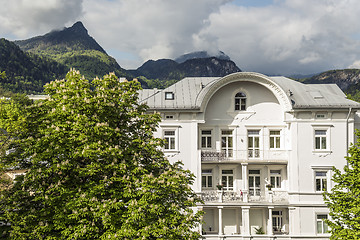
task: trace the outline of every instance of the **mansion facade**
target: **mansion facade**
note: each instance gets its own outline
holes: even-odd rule
[[[324,202],[322,194],[325,190],[330,191],[333,186],[331,179],[333,166],[342,169],[346,163],[347,149],[355,140],[354,131],[359,127],[360,119],[357,112],[360,108],[360,104],[347,99],[344,93],[334,84],[305,84],[283,77],[270,77],[257,73],[239,72],[220,78],[201,77],[186,78],[163,90],[145,89],[140,92],[140,101],[147,104],[150,112],[157,111],[163,116],[155,136],[166,139],[164,152],[171,162],[182,161],[185,168],[190,170],[197,176],[192,189],[203,199],[203,204],[198,205],[198,209],[204,211],[204,221],[200,229],[203,239],[211,240],[226,239],[329,239],[328,227],[324,220],[328,218],[329,211]]]

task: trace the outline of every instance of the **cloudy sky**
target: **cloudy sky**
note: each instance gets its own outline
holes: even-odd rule
[[[0,36],[10,40],[23,39],[44,34],[52,30],[70,26],[77,21],[82,21],[89,33],[111,56],[115,57],[122,67],[128,69],[137,68],[148,59],[173,58],[192,51],[206,50],[211,52],[224,51],[243,71],[254,71],[272,75],[277,74],[283,75],[316,73],[331,69],[360,68],[360,5],[358,0],[214,0],[48,0],[0,0]]]

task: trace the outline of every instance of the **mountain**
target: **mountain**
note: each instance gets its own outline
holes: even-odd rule
[[[19,45],[22,50],[37,53],[44,51],[52,52],[53,54],[66,52],[70,51],[81,50],[96,50],[105,54],[106,54],[105,50],[89,35],[87,30],[81,22],[76,22],[72,27],[57,31],[55,30],[42,36],[35,37],[25,40],[15,41],[16,44]]]
[[[23,51],[14,43],[2,38],[0,41],[0,72],[5,71],[6,77],[1,79],[0,83],[0,87],[12,92],[31,93],[37,93],[42,92],[44,84],[58,78],[64,78],[68,70],[66,66],[46,57],[42,57],[32,53],[28,53]]]
[[[92,79],[97,76],[101,77],[110,72],[114,72],[119,77],[128,76],[125,70],[121,68],[114,58],[108,55],[102,47],[89,35],[87,30],[81,22],[76,22],[73,26],[59,30],[53,31],[42,36],[34,37],[26,40],[14,41],[22,50],[50,58],[70,68],[74,68],[80,71],[87,78]]]
[[[201,58],[189,59],[182,63],[179,63],[175,61],[170,59],[150,60],[146,62],[140,67],[136,70],[130,72],[136,76],[144,76],[149,79],[172,80],[179,80],[185,77],[221,77],[232,73],[241,71],[232,60],[227,60],[221,59],[214,57],[208,58]]]
[[[227,55],[222,52],[212,55],[205,51],[189,53],[179,57],[174,60],[168,59],[163,59],[155,61],[149,60],[136,70],[126,70],[120,67],[116,60],[107,54],[105,50],[89,35],[87,30],[81,22],[76,22],[73,26],[59,30],[55,30],[43,35],[24,40],[13,41],[21,49],[24,54],[33,58],[44,59],[53,61],[63,68],[67,69],[74,68],[80,71],[86,78],[91,79],[97,76],[100,77],[110,72],[114,72],[119,77],[125,77],[131,79],[136,76],[144,88],[151,87],[165,87],[185,77],[221,77],[232,73],[242,71],[230,59]],[[41,80],[31,77],[35,82],[42,83],[49,81],[49,78],[42,77]],[[28,78],[28,73],[23,72],[25,78]]]
[[[230,57],[225,54],[224,52],[220,51],[216,52],[218,53],[213,55],[210,54],[206,51],[195,51],[197,52],[193,52],[186,54],[185,54],[176,58],[175,61],[178,63],[183,63],[188,60],[192,59],[209,58],[214,57],[223,60],[230,60]]]
[[[179,79],[181,74],[177,68],[179,64],[173,60],[169,59],[160,59],[160,60],[153,61],[155,60],[149,60],[137,69],[136,70],[131,72],[134,76],[144,76],[149,79],[167,79],[171,78],[180,80]]]
[[[183,63],[179,64],[180,71],[186,72],[186,76],[191,76],[198,77],[202,76],[207,77],[220,77],[225,76],[229,74],[237,72],[241,72],[241,69],[237,67],[233,61],[224,59],[220,59],[216,57],[212,57],[208,58],[202,58],[192,59],[188,60]]]
[[[324,72],[306,79],[302,82],[307,83],[316,84],[333,83],[337,84],[342,90],[346,92],[350,90],[350,88],[352,88],[360,83],[360,69],[345,69],[341,70],[332,70]]]

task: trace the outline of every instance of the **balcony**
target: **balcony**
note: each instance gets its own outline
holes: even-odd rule
[[[251,202],[261,202],[280,203],[287,203],[288,201],[288,193],[287,191],[279,190],[273,190],[269,191],[265,191],[267,192],[262,191],[256,196],[250,193],[248,197],[248,201]]]
[[[244,192],[240,191],[235,192],[235,191],[211,190],[204,190],[198,194],[205,203],[234,203],[245,202],[280,203],[288,203],[288,191],[273,190],[275,191],[264,191],[258,192],[258,196],[254,196],[250,191],[249,194],[245,190]]]
[[[226,152],[221,152],[205,150],[201,150],[201,161],[216,162],[218,162],[229,161],[233,159],[232,153],[231,155],[227,155]]]
[[[266,161],[288,161],[289,155],[289,150],[272,150],[274,149],[268,150],[252,149],[250,150],[234,150],[230,152],[210,150],[201,150],[201,162],[218,162],[241,161],[246,161],[244,160],[257,161],[261,160]]]
[[[242,202],[243,200],[243,196],[242,192],[237,193],[237,192],[232,191],[214,190],[205,190],[200,193],[199,194],[202,200],[207,203],[216,203],[238,202]]]

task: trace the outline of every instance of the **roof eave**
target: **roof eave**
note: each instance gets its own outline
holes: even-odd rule
[[[297,106],[292,106],[293,110],[302,109],[302,110],[305,109],[350,109],[348,108],[356,109],[360,109],[360,106],[349,105],[333,106],[335,105],[329,106],[325,106],[317,105],[319,106],[309,105],[299,105]]]

